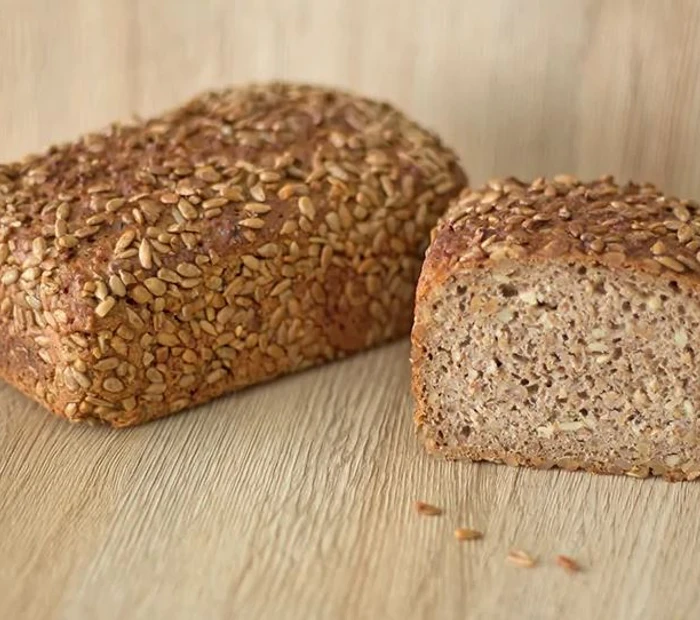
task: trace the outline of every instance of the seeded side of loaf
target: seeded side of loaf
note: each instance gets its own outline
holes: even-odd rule
[[[700,354],[700,211],[696,202],[666,197],[651,184],[617,186],[609,176],[585,185],[567,174],[526,184],[514,179],[496,180],[477,191],[464,190],[438,225],[420,277],[412,339],[413,389],[417,404],[416,421],[430,448],[445,456],[548,468],[553,467],[641,477],[658,474],[675,481],[700,477],[700,444],[698,440],[700,400],[696,355]]]
[[[327,89],[286,84],[266,84],[207,93],[168,114],[131,125],[119,125],[0,168],[0,344],[0,375],[58,414],[74,420],[92,417],[120,427],[146,421],[208,400],[223,393],[364,349],[410,332],[414,288],[431,227],[466,181],[454,155],[434,136],[386,104]]]

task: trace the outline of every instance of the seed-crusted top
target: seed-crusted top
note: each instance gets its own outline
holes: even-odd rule
[[[641,269],[654,275],[667,274],[694,276],[700,272],[700,212],[697,202],[664,196],[654,185],[629,183],[623,186],[617,185],[611,175],[585,184],[571,175],[558,175],[551,179],[539,178],[528,184],[513,178],[491,180],[479,190],[465,189],[450,207],[435,232],[430,254],[470,264],[503,259],[552,258],[563,256],[584,257],[609,266]]]
[[[449,198],[462,188],[464,177],[453,155],[437,139],[388,105],[324,88],[275,83],[207,93],[161,117],[128,125],[114,124],[107,130],[0,167],[0,331],[31,338],[38,347],[38,360],[27,370],[37,376],[36,396],[71,417],[124,415],[115,411],[134,411],[140,404],[175,399],[174,409],[187,405],[195,386],[229,379],[242,352],[259,349],[262,357],[254,362],[269,369],[302,367],[310,358],[330,357],[334,344],[309,310],[326,300],[325,273],[335,269],[340,309],[366,304],[377,323],[389,324],[392,306],[406,304],[428,233]],[[353,336],[368,343],[380,340],[382,329]],[[175,383],[183,393],[165,396],[167,383]],[[77,395],[57,405],[64,387]]]

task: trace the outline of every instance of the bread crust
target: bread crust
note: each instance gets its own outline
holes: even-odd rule
[[[454,154],[434,136],[388,105],[332,89],[274,82],[206,93],[180,107],[150,120],[112,127],[0,168],[0,339],[7,353],[0,358],[0,376],[59,415],[73,420],[96,419],[118,427],[140,423],[207,401],[219,395],[355,352],[405,334],[411,329],[413,292],[430,229],[466,180]]]
[[[426,409],[425,396],[431,387],[425,376],[427,362],[425,357],[427,334],[435,328],[428,309],[439,298],[447,280],[456,274],[484,270],[505,262],[538,266],[550,261],[587,266],[601,265],[612,271],[630,271],[649,281],[672,283],[700,302],[700,211],[696,202],[666,196],[651,184],[629,183],[620,187],[610,175],[585,184],[570,175],[561,175],[550,180],[543,178],[527,183],[511,178],[493,180],[480,189],[465,189],[449,208],[433,232],[417,288],[415,320],[412,332],[412,389],[416,402],[415,421],[418,432],[429,450],[450,459],[481,460],[542,468],[558,467],[571,470],[579,469],[602,474],[626,474],[633,477],[659,475],[673,481],[700,478],[700,472],[663,466],[653,459],[623,469],[611,462],[576,461],[572,459],[545,459],[542,455],[518,453],[463,446],[447,446],[437,435]]]

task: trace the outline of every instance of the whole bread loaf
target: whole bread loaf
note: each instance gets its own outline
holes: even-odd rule
[[[229,391],[349,354],[408,333],[411,323],[414,288],[431,227],[466,181],[454,155],[436,137],[385,104],[328,89],[277,83],[210,92],[159,118],[128,125],[119,125],[0,168],[0,375],[53,411],[72,420],[92,418],[120,427],[146,421],[208,400]]]
[[[413,388],[417,404],[416,421],[430,448],[448,457],[501,462],[545,468],[557,467],[636,476],[661,475],[674,481],[700,477],[700,387],[696,363],[700,348],[700,211],[696,202],[666,197],[651,184],[617,186],[610,176],[584,184],[567,174],[526,184],[514,179],[496,180],[477,191],[464,191],[437,227],[419,282],[412,342]]]

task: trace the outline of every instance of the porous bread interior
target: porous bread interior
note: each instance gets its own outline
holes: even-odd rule
[[[695,297],[672,280],[652,279],[641,274],[567,262],[550,262],[536,265],[517,264],[453,274],[435,296],[419,309],[418,322],[423,326],[417,386],[419,418],[432,445],[447,456],[523,463],[545,467],[556,465],[571,469],[582,468],[609,473],[661,474],[676,478],[700,476],[700,452],[696,435],[700,405],[695,357],[700,350],[700,307]]]

